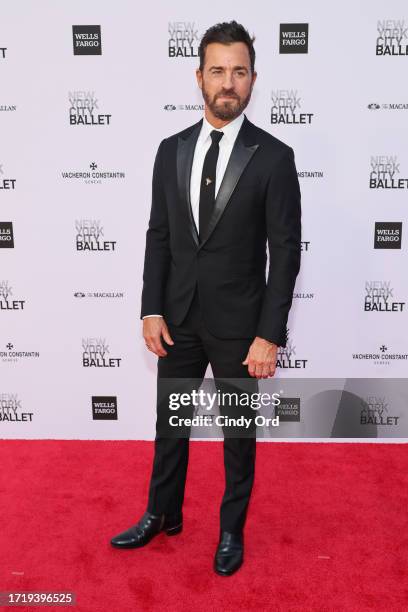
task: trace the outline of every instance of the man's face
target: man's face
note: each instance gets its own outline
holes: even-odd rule
[[[245,43],[239,42],[229,44],[211,43],[206,47],[203,71],[196,71],[198,85],[202,90],[203,97],[208,108],[216,118],[226,121],[230,121],[237,117],[248,105],[257,74],[251,72],[249,52]]]

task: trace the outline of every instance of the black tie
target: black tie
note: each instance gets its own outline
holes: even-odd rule
[[[201,241],[207,230],[215,204],[216,169],[219,152],[219,142],[224,134],[222,131],[212,130],[210,134],[212,143],[206,154],[204,161],[201,180],[199,207],[199,233]]]

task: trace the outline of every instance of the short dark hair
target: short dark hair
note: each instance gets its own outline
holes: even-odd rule
[[[219,23],[211,27],[204,33],[199,46],[199,53],[200,63],[199,68],[202,72],[204,65],[206,47],[211,43],[217,42],[223,44],[229,44],[235,42],[243,42],[247,47],[249,52],[251,69],[252,73],[254,72],[255,58],[255,50],[253,44],[255,40],[255,36],[251,37],[246,29],[234,20],[230,22]]]

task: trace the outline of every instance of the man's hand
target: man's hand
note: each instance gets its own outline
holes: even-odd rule
[[[259,378],[265,378],[274,376],[276,368],[277,353],[278,347],[277,345],[262,338],[256,336],[250,347],[246,358],[242,363],[244,365],[248,365],[248,371],[250,375]]]
[[[158,356],[163,357],[167,355],[167,352],[162,345],[161,336],[167,344],[173,345],[174,343],[169,333],[168,328],[162,316],[160,317],[151,316],[143,319],[143,335],[145,342],[147,348]]]

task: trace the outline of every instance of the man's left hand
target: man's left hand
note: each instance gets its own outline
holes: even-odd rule
[[[278,347],[277,345],[264,339],[256,336],[250,347],[246,358],[242,363],[244,365],[248,365],[248,371],[251,376],[258,378],[265,378],[274,376],[276,368],[277,353]]]

